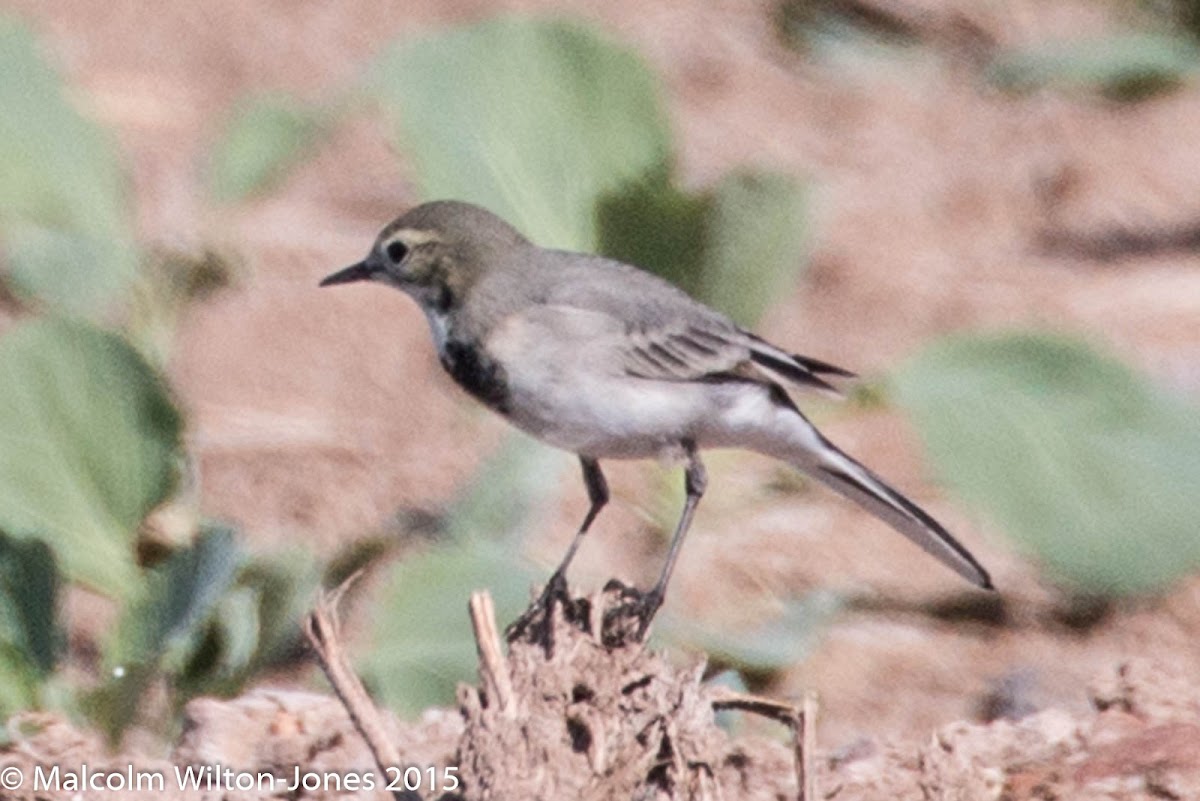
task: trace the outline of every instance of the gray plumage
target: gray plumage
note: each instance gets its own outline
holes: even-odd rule
[[[550,585],[561,592],[562,576],[581,538],[608,497],[598,460],[683,454],[688,461],[688,499],[661,577],[642,605],[643,630],[660,602],[680,545],[706,481],[698,450],[709,447],[742,447],[782,459],[871,512],[978,587],[991,588],[989,574],[939,523],[875,474],[822,437],[792,401],[781,385],[831,391],[827,378],[853,375],[844,369],[782,349],[745,330],[662,279],[630,265],[592,255],[539,248],[498,217],[470,204],[442,201],[419,206],[385,228],[365,260],[326,278],[322,285],[369,279],[389,284],[412,296],[426,314],[443,367],[468,391],[532,435],[580,455],[593,507]]]

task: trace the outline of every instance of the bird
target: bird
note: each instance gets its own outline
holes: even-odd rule
[[[566,602],[566,573],[579,547],[610,496],[601,460],[654,459],[683,462],[686,497],[656,583],[645,593],[631,589],[622,613],[632,619],[635,639],[642,640],[662,603],[679,553],[708,481],[701,450],[736,447],[777,458],[867,510],[978,588],[995,589],[982,564],[934,518],[824,436],[801,411],[786,388],[835,392],[834,379],[855,377],[849,370],[775,346],[658,276],[635,266],[597,255],[540,247],[488,209],[462,201],[440,200],[417,205],[383,228],[365,258],[322,279],[320,287],[367,281],[397,288],[414,300],[426,317],[440,365],[469,395],[537,439],[578,456],[590,505],[562,560],[532,606],[508,630],[510,641],[544,616],[546,627],[556,601]]]

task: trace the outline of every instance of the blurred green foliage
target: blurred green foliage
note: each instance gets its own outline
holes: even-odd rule
[[[1194,79],[1200,71],[1200,46],[1188,39],[1176,35],[1141,33],[1125,33],[1104,38],[1067,42],[1057,41],[1039,45],[1024,50],[1002,53],[992,62],[986,77],[999,88],[1016,93],[1026,93],[1045,88],[1094,92],[1116,101],[1136,101],[1163,93]]]
[[[398,142],[411,162],[422,197],[464,199],[489,208],[544,246],[577,249],[596,248],[595,206],[598,199],[670,161],[670,136],[656,78],[633,52],[605,40],[585,26],[566,21],[504,17],[456,28],[390,47],[368,68],[362,88],[396,125]]]
[[[954,337],[933,345],[894,378],[897,399],[912,413],[940,479],[1044,564],[1051,579],[1067,592],[1105,599],[1162,589],[1200,564],[1200,540],[1194,533],[1200,502],[1194,488],[1200,480],[1200,416],[1197,411],[1153,388],[1144,377],[1074,341],[1027,333],[1001,336]],[[1095,96],[1119,102],[1140,101],[1193,83],[1200,72],[1200,4],[1193,0],[1156,0],[1110,5],[1114,32],[1089,38],[1045,40],[1022,49],[1000,50],[986,30],[960,31],[939,42],[950,28],[902,9],[844,0],[781,0],[775,5],[777,29],[785,42],[810,56],[828,42],[863,53],[878,43],[918,45],[925,54],[945,50],[981,67],[980,77],[998,89],[1018,95],[1045,90]]]
[[[424,197],[464,199],[490,208],[543,246],[600,252],[656,271],[748,324],[754,322],[769,302],[796,279],[805,251],[804,196],[794,180],[766,171],[741,171],[719,182],[711,191],[694,193],[676,187],[673,175],[674,155],[658,80],[636,55],[571,22],[509,17],[461,27],[387,50],[367,71],[363,93],[376,98],[396,126],[398,144],[411,161]]]
[[[46,318],[23,323],[0,338],[0,470],[0,529],[13,538],[43,540],[55,550],[65,575],[114,598],[126,598],[137,584],[133,545],[141,520],[172,492],[181,451],[181,420],[159,375],[119,336],[82,323]]]
[[[327,125],[328,116],[321,108],[302,104],[286,95],[268,93],[242,99],[234,110],[223,134],[212,151],[209,180],[214,195],[221,200],[236,200],[269,188],[305,155]]]
[[[172,674],[182,673],[186,659],[195,652],[204,624],[232,583],[238,568],[239,555],[234,548],[232,532],[227,529],[211,529],[203,532],[192,546],[174,551],[166,561],[147,573],[146,580],[138,585],[138,595],[125,609],[114,639],[108,646],[115,656],[109,656],[107,670],[114,678],[89,700],[97,719],[107,727],[110,735],[115,736],[132,722],[148,685],[157,677],[165,665]]]
[[[1173,20],[1180,28],[1195,40],[1200,40],[1200,2],[1196,0],[1176,0],[1171,4],[1173,8]]]
[[[43,542],[36,540],[17,540],[0,535],[0,675],[9,679],[0,681],[0,718],[7,711],[35,706],[41,703],[41,684],[53,674],[65,642],[65,637],[58,620],[61,584],[52,549]]]
[[[95,723],[115,737],[144,709],[147,688],[165,686],[172,710],[197,692],[232,691],[285,651],[298,635],[298,618],[317,580],[309,562],[247,557],[235,547],[233,531],[202,524],[181,534],[195,541],[153,568],[138,564],[139,536],[153,510],[174,498],[184,464],[183,419],[162,373],[174,324],[185,305],[225,282],[227,267],[215,256],[147,258],[134,247],[123,176],[105,134],[71,107],[54,72],[42,60],[27,29],[0,14],[0,277],[5,295],[15,302],[15,321],[0,337],[0,721],[19,709],[46,706],[92,714]],[[115,632],[87,632],[106,659],[105,676],[79,681],[92,665],[87,655],[66,651],[62,596],[84,586],[121,621]],[[125,321],[118,329],[98,326],[115,320]]]
[[[832,592],[817,591],[800,598],[786,600],[779,612],[755,625],[730,630],[726,627],[710,628],[684,618],[665,608],[662,621],[671,638],[704,651],[712,665],[732,669],[742,676],[757,680],[770,677],[783,668],[799,663],[815,648],[818,638],[843,605],[843,599]]]
[[[253,561],[237,544],[235,530],[225,526],[205,524],[193,544],[176,550],[162,563],[147,571],[136,598],[125,606],[112,640],[106,644],[104,663],[109,680],[88,695],[83,704],[114,740],[135,720],[148,689],[164,681],[171,685],[173,707],[179,707],[195,695],[236,692],[253,676],[281,656],[280,647],[294,645],[299,635],[298,623],[319,583],[317,572],[309,557]]]
[[[1175,31],[1196,40],[1200,40],[1200,0],[1138,0],[1130,5],[1143,17],[1153,23],[1157,23],[1154,27],[1159,30]]]
[[[587,27],[570,21],[503,17],[393,44],[370,63],[351,93],[327,105],[308,105],[274,94],[245,100],[215,147],[214,192],[223,199],[240,199],[268,189],[327,126],[333,107],[344,111],[373,101],[393,125],[397,142],[425,198],[452,198],[477,203],[502,216],[543,246],[595,251],[656,271],[745,324],[752,324],[771,301],[795,281],[806,253],[805,194],[792,178],[765,170],[740,169],[709,189],[693,193],[677,186],[673,172],[674,153],[658,80],[635,54],[604,39]]]
[[[785,45],[800,51],[809,52],[831,41],[849,41],[861,47],[865,45],[913,45],[919,41],[918,33],[904,15],[885,5],[839,0],[778,0],[774,6],[773,22],[779,37]]]
[[[447,510],[445,535],[429,549],[409,556],[390,569],[374,631],[374,646],[361,663],[367,679],[385,701],[411,713],[453,697],[456,683],[470,680],[476,668],[475,645],[465,609],[469,590],[487,587],[492,595],[499,620],[514,620],[530,601],[529,589],[539,576],[521,555],[521,540],[538,518],[544,516],[556,501],[562,472],[574,462],[567,454],[546,447],[524,435],[514,434],[492,455]]]
[[[763,171],[742,170],[725,177],[710,192],[690,193],[675,187],[665,173],[656,170],[646,178],[600,200],[597,210],[600,237],[599,250],[608,256],[649,269],[688,291],[691,295],[722,310],[743,326],[753,326],[770,304],[791,289],[806,251],[805,196],[798,182],[785,175]]]
[[[756,324],[765,310],[793,289],[799,268],[807,252],[806,198],[798,183],[787,175],[762,171],[740,171],[723,178],[712,191],[712,205],[705,233],[706,251],[698,267],[696,296],[723,310],[739,323],[748,326]]]
[[[1054,336],[1010,334],[954,338],[932,345],[895,377],[899,400],[912,414],[938,476],[962,499],[985,514],[1041,561],[1064,587],[1083,594],[1110,596],[1157,590],[1200,565],[1200,537],[1195,536],[1200,504],[1200,410],[1153,388],[1144,378],[1082,343]]]
[[[16,297],[46,304],[71,314],[97,316],[110,308],[133,279],[137,266],[123,177],[108,136],[68,104],[57,76],[39,55],[30,31],[11,18],[0,13],[0,165],[0,234],[5,264],[0,278]]]
[[[959,64],[966,62],[981,68],[981,78],[1007,93],[1024,94],[1044,89],[1095,95],[1119,102],[1134,102],[1168,92],[1195,80],[1200,64],[1200,3],[1195,0],[1150,0],[1108,4],[1115,25],[1112,33],[1081,38],[1050,38],[1019,49],[1000,50],[1000,36],[948,8],[928,9],[854,0],[776,0],[773,17],[776,30],[783,44],[812,58],[835,55],[852,57],[847,63],[860,63],[864,55],[882,55],[893,65],[912,56],[951,56]],[[878,69],[876,65],[865,70],[867,75]]]

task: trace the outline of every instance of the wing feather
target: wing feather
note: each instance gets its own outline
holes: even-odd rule
[[[696,380],[733,377],[760,383],[783,383],[816,389],[837,394],[838,389],[821,376],[853,376],[849,371],[815,359],[788,353],[730,323],[722,327],[684,324],[628,327],[623,356],[627,373],[642,378],[668,380]]]
[[[743,329],[726,316],[697,301],[663,279],[631,266],[599,257],[555,252],[559,258],[552,268],[556,276],[552,291],[541,302],[575,307],[609,315],[623,324],[625,335],[613,343],[628,374],[649,379],[681,381],[734,378],[768,384],[786,383],[837,393],[837,389],[820,376],[850,377],[853,373],[820,360],[787,352]],[[570,280],[561,280],[564,272],[570,272]]]

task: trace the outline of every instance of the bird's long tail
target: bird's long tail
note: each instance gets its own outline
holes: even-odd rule
[[[792,407],[795,417],[789,420],[792,435],[790,453],[782,454],[774,448],[776,456],[781,456],[803,472],[860,505],[907,537],[924,550],[976,586],[987,589],[994,589],[989,574],[965,547],[956,540],[940,523],[866,467],[831,443],[797,410]]]

